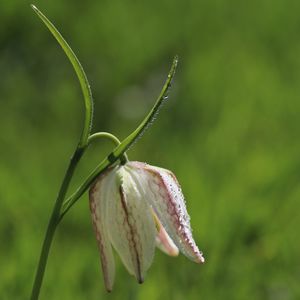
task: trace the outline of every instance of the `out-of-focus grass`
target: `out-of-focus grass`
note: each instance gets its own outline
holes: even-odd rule
[[[298,238],[300,200],[300,143],[298,137],[300,126],[300,74],[299,3],[295,1],[184,1],[89,1],[84,2],[64,1],[35,1],[62,32],[82,61],[92,85],[96,105],[94,129],[110,131],[123,138],[135,127],[150,107],[158,93],[173,55],[178,54],[181,60],[170,98],[153,127],[129,153],[131,159],[144,161],[171,169],[175,172],[183,187],[194,230],[194,235],[207,260],[204,266],[195,265],[183,257],[169,258],[158,252],[144,284],[139,286],[118,261],[115,290],[108,296],[103,288],[98,254],[90,219],[86,197],[82,198],[66,218],[58,230],[49,259],[41,299],[294,299],[300,298],[299,278],[300,272],[299,261],[300,243]],[[68,160],[80,132],[83,106],[79,87],[71,67],[54,40],[29,8],[29,2],[21,3],[13,0],[0,2],[0,142],[1,148],[0,171],[0,299],[26,299],[29,295],[44,232],[53,203]],[[111,148],[104,141],[93,148],[83,160],[74,182],[73,188]]]

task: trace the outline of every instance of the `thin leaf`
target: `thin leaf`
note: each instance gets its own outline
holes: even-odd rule
[[[79,143],[79,147],[84,147],[86,146],[91,129],[92,125],[93,103],[92,95],[89,83],[86,75],[83,68],[75,54],[71,48],[56,28],[40,10],[35,6],[31,5],[32,8],[38,16],[48,28],[60,45],[64,51],[73,66],[79,80],[84,98],[85,106],[85,119],[84,126]]]
[[[118,157],[130,148],[144,133],[152,124],[162,105],[168,97],[168,93],[175,73],[178,62],[178,58],[179,57],[175,56],[170,70],[167,78],[159,96],[150,112],[149,113],[135,131],[132,132],[129,136],[125,138],[119,146],[113,151],[112,156]]]

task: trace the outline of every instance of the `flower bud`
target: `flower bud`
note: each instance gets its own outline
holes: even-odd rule
[[[193,238],[190,222],[181,188],[174,174],[168,170],[152,166],[139,162],[129,162],[124,165],[108,169],[98,177],[90,190],[90,207],[100,253],[105,285],[108,291],[112,290],[115,272],[114,259],[111,246],[116,250],[129,273],[134,275],[139,283],[143,282],[145,274],[153,261],[155,246],[157,246],[166,253],[174,257],[180,251],[190,259],[197,263],[203,263],[204,259]]]

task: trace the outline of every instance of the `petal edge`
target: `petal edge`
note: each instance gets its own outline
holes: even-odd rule
[[[198,248],[193,238],[190,223],[190,218],[187,212],[183,194],[175,176],[171,171],[146,164],[138,162],[129,162],[130,166],[136,172],[136,176],[141,180],[143,180],[144,191],[146,199],[152,207],[166,231],[176,245],[185,256],[197,263],[204,263],[204,258]]]
[[[104,284],[107,291],[111,292],[113,287],[115,274],[115,266],[112,248],[110,243],[105,225],[104,218],[104,208],[105,204],[104,193],[103,189],[104,189],[108,174],[107,173],[112,170],[107,170],[105,173],[101,174],[90,189],[89,194],[89,201],[92,220],[93,225],[96,236],[98,247],[100,253],[101,265],[103,274]]]

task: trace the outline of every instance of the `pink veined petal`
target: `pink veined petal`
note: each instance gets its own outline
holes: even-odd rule
[[[165,253],[170,256],[178,256],[179,252],[179,250],[172,240],[169,236],[159,220],[158,219],[154,212],[154,217],[158,227],[158,232],[156,238],[156,245],[159,249]]]
[[[98,177],[89,192],[89,197],[90,209],[92,217],[92,220],[100,253],[101,263],[103,273],[104,283],[107,291],[111,292],[113,287],[115,274],[115,266],[113,254],[107,231],[105,224],[105,215],[104,217],[106,203],[105,203],[108,199],[105,198],[106,188],[107,183],[112,174],[108,172],[115,172],[110,169]]]
[[[145,273],[152,263],[155,247],[155,239],[156,231],[155,226],[148,203],[144,201],[131,176],[122,165],[117,172],[117,178],[120,182],[116,184],[117,189],[114,188],[110,189],[110,200],[107,207],[107,223],[110,228],[109,233],[111,242],[121,258],[129,273],[134,275],[140,284],[143,282]]]
[[[190,223],[190,219],[187,212],[183,194],[176,178],[173,173],[165,169],[155,167],[138,162],[130,162],[129,165],[144,188],[145,197],[155,212],[166,231],[180,251],[190,259],[198,263],[203,263],[204,259],[193,238]]]

